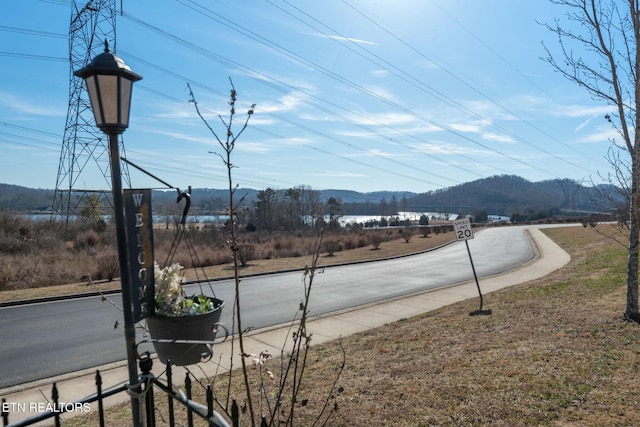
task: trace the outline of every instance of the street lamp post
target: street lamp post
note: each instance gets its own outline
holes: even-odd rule
[[[108,42],[105,40],[105,52],[98,55],[85,67],[75,72],[76,76],[85,79],[96,124],[109,138],[109,145],[113,203],[118,249],[124,316],[124,323],[129,379],[129,385],[132,389],[131,405],[134,427],[142,427],[140,404],[136,394],[140,391],[135,348],[135,326],[127,251],[127,245],[118,140],[118,136],[128,127],[132,87],[133,83],[143,78],[135,73],[118,57],[109,50]]]

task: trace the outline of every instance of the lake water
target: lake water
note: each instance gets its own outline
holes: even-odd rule
[[[451,213],[427,212],[399,212],[398,215],[388,216],[383,217],[388,220],[397,217],[401,220],[405,220],[418,221],[422,215],[426,215],[430,221],[434,219],[441,220],[456,220],[459,215]],[[351,224],[363,224],[370,221],[380,221],[383,216],[379,215],[342,215],[338,220],[342,227]],[[187,217],[187,223],[203,223],[224,224],[228,219],[228,215],[191,215]],[[50,220],[50,214],[31,214],[27,217],[34,220]],[[153,217],[154,223],[165,223],[166,217],[162,215],[156,215]],[[103,216],[106,222],[110,220],[110,215]],[[64,217],[59,217],[58,220],[64,220]],[[329,215],[324,218],[329,221]]]

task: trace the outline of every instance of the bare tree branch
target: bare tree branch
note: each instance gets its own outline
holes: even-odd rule
[[[622,143],[613,140],[608,159],[613,168],[613,174],[608,174],[609,182],[621,188],[627,202],[624,207],[629,214],[621,216],[628,225],[627,302],[624,318],[640,322],[640,311],[638,305],[638,270],[640,259],[640,150],[638,146],[640,123],[637,113],[640,102],[640,85],[638,73],[640,69],[640,55],[637,48],[640,43],[640,6],[637,0],[549,0],[567,10],[565,16],[573,26],[568,29],[557,18],[553,25],[545,24],[548,30],[557,36],[562,60],[557,60],[549,48],[543,44],[547,57],[543,59],[570,81],[585,89],[597,100],[604,100],[616,110],[604,117],[621,137]],[[624,149],[628,155],[628,160],[623,160],[618,149]]]

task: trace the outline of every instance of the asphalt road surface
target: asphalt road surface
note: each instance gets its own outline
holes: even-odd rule
[[[0,388],[6,387],[126,359],[122,313],[113,304],[121,306],[120,295],[109,298],[113,303],[94,297],[0,308],[0,361],[3,373],[0,377]],[[422,254],[390,260],[327,268],[315,277],[311,296],[310,311],[312,316],[457,283],[474,279],[470,261],[464,242],[458,242],[440,249]],[[291,321],[298,313],[299,304],[303,297],[303,276],[301,272],[295,272],[246,278],[241,281],[241,307],[243,315],[243,327],[259,328]],[[476,271],[480,278],[502,272],[520,265],[534,258],[534,252],[525,227],[493,227],[476,233],[474,239],[468,241]],[[216,296],[225,301],[221,322],[228,326],[232,325],[233,280],[211,282]],[[204,289],[210,294],[209,286]]]

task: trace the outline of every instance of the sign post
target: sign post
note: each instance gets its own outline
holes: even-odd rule
[[[483,298],[473,261],[468,242],[469,240],[474,238],[473,232],[470,220],[467,217],[454,221],[454,231],[456,235],[456,239],[459,241],[464,241],[466,246],[470,261],[475,281],[478,291],[480,299],[480,308],[477,310],[470,313],[470,315],[484,315],[491,314],[491,310],[483,310]]]
[[[151,213],[151,189],[124,189],[124,199],[129,260],[131,293],[134,322],[137,322],[153,314],[154,310],[154,269],[153,224]]]

